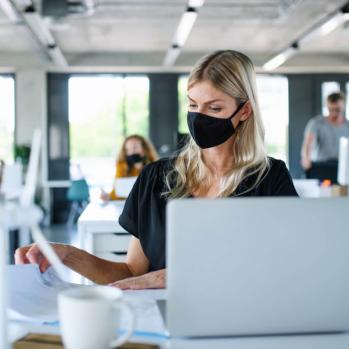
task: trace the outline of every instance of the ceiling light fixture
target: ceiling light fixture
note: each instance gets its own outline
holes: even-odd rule
[[[48,53],[52,60],[57,66],[66,67],[68,66],[68,63],[62,52],[59,47],[58,48],[55,44],[54,46],[49,46],[47,50]]]
[[[167,52],[164,60],[163,65],[169,67],[169,66],[173,66],[178,57],[180,53],[180,47],[175,45],[173,45]]]
[[[182,47],[185,43],[191,31],[197,17],[197,13],[195,8],[189,7],[185,13],[182,16],[180,21],[173,39],[173,44]]]
[[[0,0],[0,6],[3,11],[10,21],[16,23],[20,22],[20,17],[18,13],[18,11],[14,3],[10,0]]]
[[[165,66],[173,66],[178,57],[181,49],[185,44],[189,36],[195,22],[198,16],[197,9],[198,8],[203,6],[205,0],[188,0],[188,6],[186,10],[182,15],[173,38],[171,47],[167,51],[163,64]]]
[[[270,71],[275,69],[284,63],[298,52],[298,49],[307,42],[316,37],[326,36],[337,28],[344,23],[349,20],[349,3],[348,3],[335,12],[326,17],[326,19],[317,24],[307,32],[303,35],[294,43],[289,47],[271,59],[263,65],[263,70]]]
[[[65,58],[61,50],[57,45],[55,40],[47,26],[44,20],[36,11],[33,5],[27,6],[22,14],[23,19],[25,23],[33,35],[45,50],[46,53],[55,64],[59,66],[64,67],[68,66],[67,60]]]
[[[268,61],[263,65],[263,69],[267,71],[271,71],[282,65],[284,63],[290,58],[296,54],[298,50],[298,46],[296,42],[294,44],[283,51]]]
[[[340,11],[327,17],[324,21],[312,28],[304,35],[299,39],[299,45],[302,45],[312,40],[317,37],[322,37],[328,35],[347,21],[349,20],[349,4],[340,9]]]
[[[28,6],[23,13],[23,16],[25,21],[27,25],[30,29],[36,36],[38,38],[42,45],[47,46],[53,46],[55,45],[55,41],[53,37],[42,18],[35,10],[33,6]]]
[[[202,7],[204,3],[205,0],[189,0],[188,5],[188,7],[197,8]]]

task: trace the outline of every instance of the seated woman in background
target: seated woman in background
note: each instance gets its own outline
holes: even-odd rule
[[[127,137],[122,144],[120,152],[117,159],[116,165],[116,169],[115,178],[133,177],[137,177],[141,172],[144,166],[147,164],[157,160],[158,156],[153,145],[147,140],[143,137],[139,135],[134,134]],[[119,197],[116,193],[114,184],[112,191],[109,194],[102,190],[101,194],[101,198],[103,201],[124,199],[123,197]]]
[[[53,243],[53,247],[67,266],[97,283],[110,283],[123,289],[162,288],[166,287],[166,205],[169,200],[176,198],[209,198],[271,196],[297,196],[291,177],[284,162],[267,156],[264,141],[264,129],[258,102],[254,68],[250,59],[242,53],[230,50],[214,52],[200,60],[194,68],[189,78],[188,87],[188,111],[187,118],[191,137],[187,145],[174,157],[161,159],[146,166],[138,178],[126,202],[119,220],[120,226],[133,235],[124,264],[101,259],[73,246]],[[35,244],[17,249],[15,258],[17,263],[38,263],[42,271],[47,269],[48,263]],[[250,211],[253,220],[254,211]]]

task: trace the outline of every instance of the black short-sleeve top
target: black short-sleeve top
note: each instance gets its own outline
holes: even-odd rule
[[[164,158],[145,166],[138,178],[125,203],[123,211],[119,218],[119,224],[128,232],[140,240],[143,251],[148,259],[150,264],[149,272],[165,268],[166,258],[165,254],[166,234],[165,230],[166,224],[166,208],[167,198],[161,194],[166,191],[165,178],[166,174],[171,170],[174,162],[173,158]],[[252,191],[244,192],[248,182],[242,182],[237,189],[231,196],[297,196],[291,177],[283,161],[269,158],[269,168],[262,180]],[[248,181],[253,180],[252,175],[245,180]]]

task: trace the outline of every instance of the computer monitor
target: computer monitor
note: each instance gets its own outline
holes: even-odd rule
[[[307,180],[308,179],[317,179],[321,181],[329,179],[333,183],[337,183],[338,171],[338,160],[334,159],[330,160],[324,161],[317,161],[312,163],[312,167],[308,170],[305,172]]]
[[[123,198],[127,198],[133,187],[137,179],[136,175],[131,177],[120,177],[115,179],[114,188],[117,196]]]
[[[343,137],[340,138],[339,153],[338,174],[338,183],[342,185],[349,185],[349,138]]]

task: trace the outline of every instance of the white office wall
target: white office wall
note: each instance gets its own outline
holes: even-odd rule
[[[47,122],[47,101],[46,70],[42,69],[23,69],[25,68],[15,70],[16,82],[16,144],[31,144],[34,129],[40,128],[42,132],[42,160],[47,158],[46,124]],[[41,161],[40,172],[40,182],[45,182],[47,175],[47,166],[46,161]]]
[[[43,123],[46,118],[46,72],[38,69],[31,70],[21,69],[16,71],[16,140],[17,144],[30,144],[34,129],[44,127]]]

